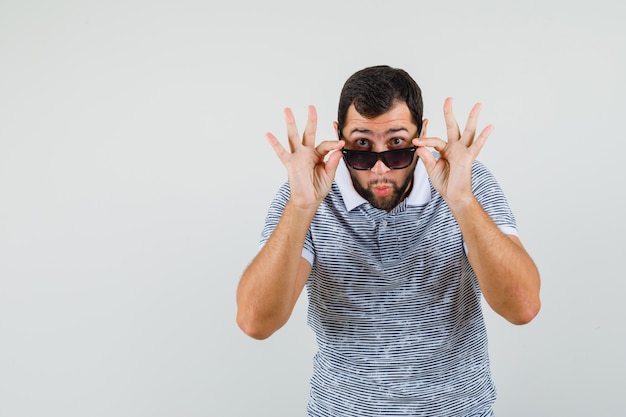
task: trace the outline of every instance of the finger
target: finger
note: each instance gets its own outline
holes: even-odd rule
[[[284,109],[284,114],[287,130],[288,139],[291,153],[293,153],[300,144],[300,139],[294,116],[292,111],[289,107]]]
[[[413,144],[419,147],[429,147],[434,149],[440,152],[447,146],[447,142],[439,138],[433,137],[427,138],[417,138],[412,140]]]
[[[289,161],[290,154],[282,145],[276,137],[272,133],[266,132],[265,136],[268,142],[273,149],[276,154],[283,164],[285,164]]]
[[[452,109],[452,98],[448,97],[444,102],[444,118],[446,126],[447,132],[447,137],[449,141],[454,141],[460,139],[460,130]]]
[[[420,159],[423,163],[429,176],[433,169],[436,163],[436,160],[434,156],[431,151],[424,147],[419,147],[416,151]]]
[[[476,103],[472,108],[469,115],[467,123],[464,130],[461,138],[463,142],[470,146],[474,140],[476,129],[478,117],[482,108],[482,103]]]
[[[326,156],[330,152],[341,149],[345,145],[345,141],[341,140],[339,141],[324,141],[317,146],[315,150],[319,158],[323,160]]]
[[[315,144],[316,131],[317,123],[317,114],[315,106],[309,105],[308,108],[308,118],[302,142],[304,146],[308,146],[313,147]]]
[[[478,154],[484,145],[492,131],[493,131],[494,127],[493,125],[488,125],[483,129],[478,137],[477,137],[472,145],[472,148],[476,148],[476,154]]]
[[[337,150],[333,152],[332,152],[329,157],[325,165],[325,170],[328,175],[332,178],[335,176],[339,163],[343,156],[342,153]]]

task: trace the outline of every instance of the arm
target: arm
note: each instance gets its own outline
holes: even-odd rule
[[[514,324],[525,324],[531,321],[539,311],[540,305],[539,293],[540,281],[538,270],[517,236],[504,234],[491,219],[476,199],[471,199],[466,202],[455,204],[451,209],[455,216],[462,232],[467,247],[469,260],[475,272],[484,297],[493,310]]]
[[[302,256],[302,250],[307,231],[320,203],[329,192],[341,155],[340,151],[331,153],[325,162],[325,158],[331,151],[341,148],[343,141],[326,141],[315,147],[315,135],[317,120],[315,108],[310,105],[307,125],[301,141],[290,109],[285,109],[285,115],[291,152],[286,151],[273,134],[267,134],[268,141],[283,164],[287,168],[290,187],[290,198],[274,231],[266,243],[243,273],[237,291],[237,323],[246,334],[257,339],[265,339],[285,324],[291,314],[311,271],[311,266]]]
[[[267,242],[243,273],[237,291],[237,322],[241,329],[250,336],[257,339],[265,339],[286,323],[307,280],[312,267],[302,256],[302,249],[305,236],[312,218],[309,213],[303,212],[293,205],[288,203],[279,223]]]
[[[493,129],[491,125],[487,126],[475,140],[476,125],[481,106],[477,104],[472,109],[466,126],[462,135],[452,111],[452,101],[449,97],[444,104],[444,117],[446,122],[448,141],[444,141],[438,138],[422,138],[413,140],[415,145],[422,147],[417,150],[425,165],[434,187],[443,197],[457,220],[467,246],[469,260],[475,272],[484,297],[493,310],[514,324],[524,324],[530,322],[540,310],[540,279],[538,270],[519,239],[515,236],[503,234],[471,192],[471,174],[472,164]],[[426,146],[433,147],[442,155],[436,160]]]

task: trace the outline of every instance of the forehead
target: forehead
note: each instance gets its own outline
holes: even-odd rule
[[[344,132],[349,135],[355,131],[362,132],[383,133],[389,130],[405,129],[410,131],[418,128],[413,122],[411,113],[405,102],[396,102],[388,112],[373,118],[367,118],[358,113],[353,104],[349,108],[346,117]]]

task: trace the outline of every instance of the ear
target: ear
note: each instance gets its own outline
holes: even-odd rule
[[[424,118],[422,122],[422,128],[421,132],[420,137],[421,138],[427,137],[427,133],[428,119]]]
[[[337,138],[339,138],[338,129],[338,123],[339,122],[335,121],[333,123],[333,128],[335,132]]]

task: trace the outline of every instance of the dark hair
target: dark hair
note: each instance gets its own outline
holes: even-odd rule
[[[349,107],[354,104],[356,111],[361,115],[367,118],[373,118],[385,113],[394,105],[395,101],[402,101],[406,103],[412,115],[413,121],[418,128],[418,135],[422,132],[423,104],[420,88],[411,76],[404,70],[383,65],[364,68],[356,72],[345,82],[340,95],[337,120],[339,132],[343,129]]]

